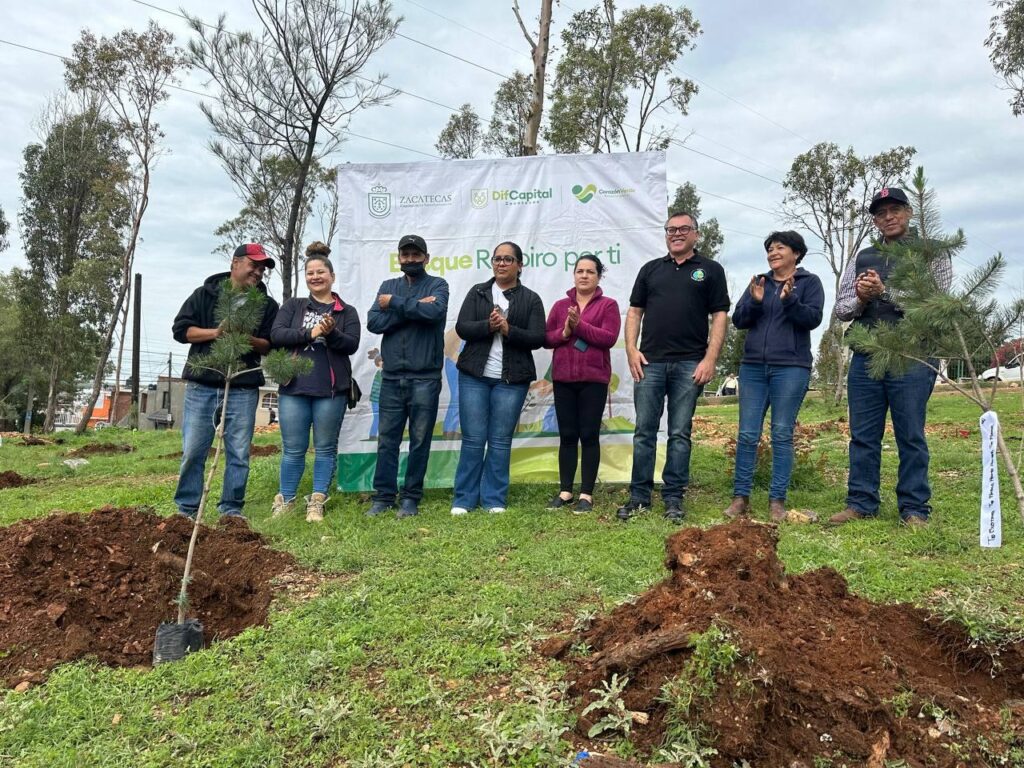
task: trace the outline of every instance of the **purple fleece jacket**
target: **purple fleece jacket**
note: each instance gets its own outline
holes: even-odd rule
[[[610,349],[617,341],[621,323],[621,318],[616,301],[604,295],[599,286],[594,296],[585,307],[575,330],[569,338],[563,338],[562,333],[570,307],[576,303],[576,289],[572,288],[566,293],[568,298],[560,300],[552,306],[547,320],[545,346],[554,350],[552,365],[552,380],[564,382],[594,382],[609,383],[611,375]],[[580,340],[587,345],[582,352],[577,345]]]

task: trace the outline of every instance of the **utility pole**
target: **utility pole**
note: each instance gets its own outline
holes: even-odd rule
[[[167,398],[168,424],[168,428],[173,427],[173,408],[172,406],[173,400],[172,373],[173,367],[172,353],[168,352],[168,364],[167,383],[168,393]]]
[[[32,415],[34,396],[34,383],[30,379],[28,387],[26,408],[23,425],[23,434],[30,435],[31,431]]]
[[[139,426],[140,372],[141,314],[141,293],[142,277],[140,273],[136,273],[134,283],[134,305],[132,351],[132,381],[130,427],[137,430]]]

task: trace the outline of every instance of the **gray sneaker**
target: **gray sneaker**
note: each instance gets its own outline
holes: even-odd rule
[[[380,515],[389,510],[393,509],[395,505],[393,502],[378,501],[374,501],[369,509],[365,513],[366,516],[375,517]]]

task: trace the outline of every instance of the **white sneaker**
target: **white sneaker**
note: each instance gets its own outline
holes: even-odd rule
[[[498,506],[499,507],[492,507],[487,510],[489,514],[500,514],[505,512],[507,508]]]
[[[468,509],[461,507],[452,507],[451,511],[451,515],[456,516],[460,516],[467,515],[469,511]]]

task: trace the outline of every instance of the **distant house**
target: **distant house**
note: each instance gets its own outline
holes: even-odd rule
[[[159,376],[156,383],[150,385],[140,392],[140,406],[139,429],[144,430],[167,429],[180,429],[182,424],[185,393],[187,381],[178,377]],[[278,393],[276,384],[269,383],[261,387],[255,422],[257,426],[270,424],[270,411],[278,411]]]

